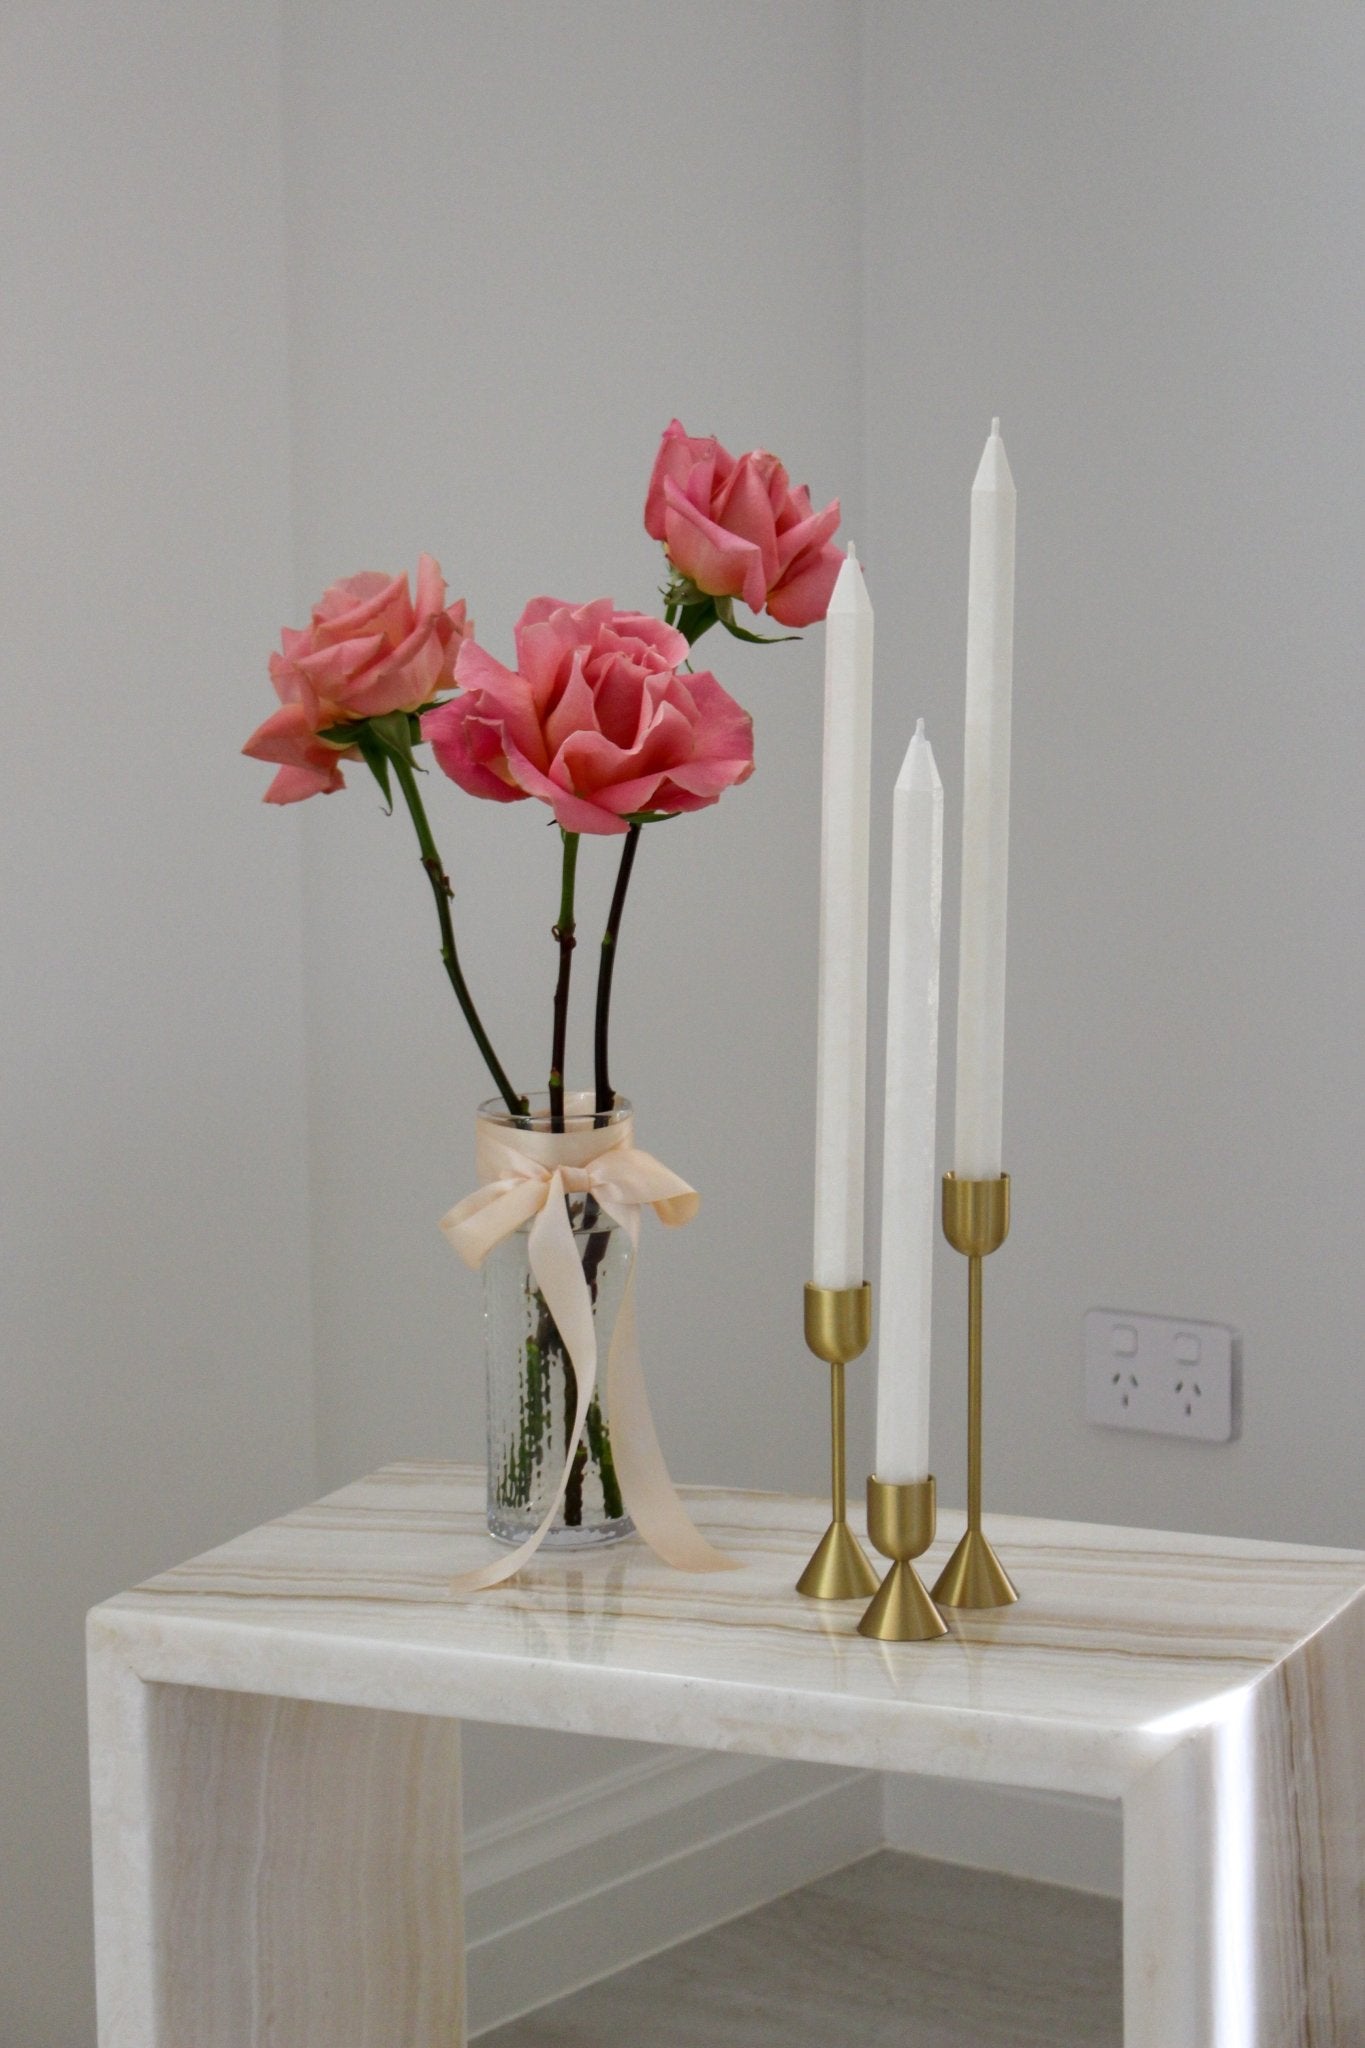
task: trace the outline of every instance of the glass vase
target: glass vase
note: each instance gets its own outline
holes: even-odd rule
[[[561,1478],[577,1404],[577,1378],[554,1320],[529,1268],[529,1223],[494,1247],[483,1263],[488,1455],[487,1522],[492,1536],[508,1544],[519,1544],[539,1527]],[[631,1535],[634,1526],[624,1510],[613,1460],[605,1383],[606,1363],[629,1272],[631,1253],[630,1237],[602,1212],[591,1195],[575,1194],[567,1198],[576,1251],[592,1298],[598,1357],[597,1381],[565,1494],[543,1540],[545,1548],[563,1550],[607,1544]],[[622,1122],[631,1116],[630,1105],[618,1097],[616,1108],[602,1116],[565,1117],[567,1131]],[[482,1109],[483,1118],[515,1128],[499,1103]],[[532,1116],[538,1129],[549,1128],[545,1103],[532,1099]]]

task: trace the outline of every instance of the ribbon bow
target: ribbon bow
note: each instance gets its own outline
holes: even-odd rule
[[[630,1264],[606,1364],[606,1395],[615,1464],[625,1507],[643,1538],[663,1561],[681,1570],[705,1571],[733,1568],[735,1562],[711,1545],[694,1526],[669,1476],[653,1423],[639,1357],[634,1292],[641,1210],[649,1206],[666,1226],[682,1226],[698,1212],[700,1195],[658,1160],[635,1147],[632,1118],[594,1129],[592,1096],[573,1092],[565,1100],[567,1131],[521,1130],[482,1116],[477,1125],[476,1163],[481,1185],[442,1219],[441,1230],[468,1266],[479,1267],[492,1249],[529,1222],[528,1264],[576,1372],[577,1403],[563,1471],[546,1515],[532,1536],[501,1560],[457,1577],[452,1591],[484,1590],[513,1576],[538,1549],[563,1500],[597,1382],[598,1350],[591,1292],[580,1262],[566,1199],[571,1194],[590,1195],[630,1239]]]

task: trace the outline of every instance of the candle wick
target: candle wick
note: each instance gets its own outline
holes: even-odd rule
[[[991,433],[993,437],[999,437],[1000,433],[1000,418],[997,416],[992,418]]]
[[[856,549],[854,543],[850,540],[847,544],[846,554],[848,560],[856,562],[858,559]]]
[[[915,739],[923,740],[925,737],[925,724],[923,716],[918,718],[914,735]]]

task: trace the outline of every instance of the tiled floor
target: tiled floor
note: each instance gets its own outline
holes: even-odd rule
[[[884,1852],[479,2039],[478,2048],[1120,2048],[1122,2033],[1120,1907],[1115,1901]]]

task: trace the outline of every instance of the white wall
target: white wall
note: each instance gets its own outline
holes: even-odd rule
[[[1006,1123],[1016,1223],[989,1276],[988,1501],[1008,1509],[1365,1546],[1359,1254],[1365,1148],[1362,532],[1365,528],[1362,392],[1365,14],[1350,4],[1125,7],[1042,0],[1020,9],[873,3],[865,43],[870,537],[889,570],[877,583],[884,712],[899,669],[929,721],[949,792],[950,837],[958,831],[967,481],[992,412],[1001,413],[1020,493]],[[1228,1449],[1102,1432],[1081,1421],[1081,1317],[1094,1304],[1230,1321],[1244,1331],[1245,1435]],[[944,1247],[938,1272],[935,1458],[948,1498],[961,1495],[962,1264]],[[944,1144],[951,1142],[952,1023],[944,1041]],[[944,986],[955,984],[956,894],[951,892]]]
[[[820,5],[691,5],[684,14],[612,0],[570,7],[409,2],[401,18],[333,0],[290,0],[286,10],[299,592],[363,563],[400,564],[434,550],[492,648],[509,657],[513,619],[537,592],[654,604],[662,555],[641,529],[644,490],[658,436],[675,408],[693,430],[778,449],[826,498],[842,490],[855,519],[860,475],[856,47],[839,12]],[[661,1433],[679,1473],[760,1485],[821,1485],[826,1386],[800,1344],[800,1293],[809,1265],[820,644],[751,650],[713,633],[705,655],[757,716],[759,773],[713,810],[645,837],[616,975],[618,1084],[639,1098],[641,1140],[705,1191],[697,1224],[646,1244],[641,1285],[645,1338]],[[482,1454],[480,1291],[437,1234],[436,1219],[471,1184],[473,1104],[491,1092],[440,971],[432,909],[407,826],[364,788],[308,807],[309,1032],[320,1433],[324,1477],[337,1482],[396,1454]],[[477,805],[435,778],[429,804],[454,873],[469,977],[516,1077],[534,1088],[548,1066],[559,846],[540,807]],[[473,1819],[613,1760],[606,1746],[491,1734],[469,1745]],[[582,853],[575,1073],[589,1077],[593,958],[618,849],[589,843]],[[698,87],[693,60],[723,50]],[[374,119],[376,86],[398,119]]]
[[[253,802],[258,773],[236,753],[264,703],[263,652],[290,603],[283,254],[278,175],[279,73],[268,4],[17,4],[0,9],[0,400],[5,498],[0,981],[4,1280],[0,1410],[0,2031],[5,2048],[74,2048],[93,2039],[83,1692],[82,1614],[97,1599],[308,1495],[312,1480],[297,828]]]

